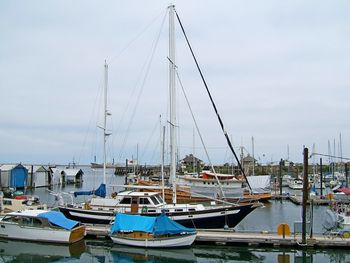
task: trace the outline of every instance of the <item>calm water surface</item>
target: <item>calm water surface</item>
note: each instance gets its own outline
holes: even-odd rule
[[[71,245],[53,245],[15,241],[0,240],[0,262],[117,262],[286,262],[350,262],[350,250],[333,249],[321,250],[309,249],[305,250],[277,248],[269,248],[223,245],[195,245],[187,249],[161,250],[133,248],[115,245],[107,239],[87,239],[82,242]],[[288,223],[293,230],[294,221],[301,221],[301,206],[295,205],[288,201],[271,201],[260,208],[254,211],[243,220],[235,229],[241,231],[276,231],[279,223]],[[84,167],[84,183],[77,189],[89,190],[97,188],[102,180],[101,170],[92,170]],[[322,233],[323,214],[327,207],[321,206],[314,206],[314,233]],[[53,206],[57,205],[55,197],[42,187],[27,193],[41,196],[41,201]],[[113,175],[113,170],[108,170],[107,179],[107,185],[123,184],[125,178]],[[67,186],[63,188],[57,186],[52,189],[55,193],[60,191],[69,192],[76,190],[75,186]],[[122,190],[121,186],[107,189],[109,192]],[[80,196],[73,201],[83,201],[89,197]],[[69,195],[65,196],[66,201],[70,201]]]

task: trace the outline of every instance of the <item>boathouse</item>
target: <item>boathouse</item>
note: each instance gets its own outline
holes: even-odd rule
[[[61,171],[61,183],[72,184],[80,183],[82,182],[82,178],[84,174],[82,170],[80,169],[76,169],[68,168]]]
[[[197,167],[199,164],[199,166],[203,164],[203,161],[200,159],[196,157],[192,154],[188,154],[190,155],[186,155],[186,157],[184,159],[180,160],[181,165],[187,167]]]
[[[6,188],[12,188],[16,189],[21,188],[19,189],[27,187],[28,170],[21,164],[5,164],[0,166],[0,183],[1,187]]]
[[[50,185],[51,183],[51,175],[50,171],[43,166],[35,165],[30,165],[28,166],[24,166],[27,168],[28,172],[28,178],[27,182],[29,187],[35,187],[33,188],[40,187],[45,187]]]
[[[243,167],[247,172],[245,172],[249,175],[252,175],[253,167],[253,166],[257,164],[257,160],[253,158],[253,157],[248,154],[247,156],[243,158],[241,162]]]

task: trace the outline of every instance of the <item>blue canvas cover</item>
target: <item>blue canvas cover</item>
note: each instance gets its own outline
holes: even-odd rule
[[[98,189],[90,191],[80,191],[74,192],[74,196],[77,197],[79,195],[93,195],[93,194],[97,196],[103,197],[103,199],[106,195],[106,186],[105,184],[101,184]]]
[[[192,232],[196,232],[196,230],[192,228],[187,228],[176,222],[167,217],[165,213],[162,213],[158,218],[157,216],[156,220],[153,231],[153,235],[156,236],[168,234],[177,234],[185,232],[191,233]]]
[[[116,216],[115,221],[111,229],[111,234],[121,231],[121,232],[138,231],[151,233],[156,236],[167,234],[177,234],[185,232],[196,232],[195,229],[187,228],[175,222],[166,216],[164,213],[157,217],[152,217],[136,215],[131,215],[119,213]]]
[[[49,222],[53,224],[61,227],[65,229],[70,230],[80,223],[77,221],[71,220],[67,218],[63,215],[63,213],[56,211],[50,211],[48,212],[41,213],[37,216],[41,218],[45,218],[49,220]]]
[[[118,213],[116,216],[115,221],[113,225],[111,230],[112,232],[113,233],[121,231],[127,232],[128,231],[140,231],[145,232],[152,233],[154,224],[156,219],[156,217],[149,217],[137,215],[133,215]]]

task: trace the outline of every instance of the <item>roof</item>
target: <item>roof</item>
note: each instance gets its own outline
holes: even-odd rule
[[[75,176],[80,173],[83,174],[83,171],[80,169],[76,169],[69,168],[62,170],[61,174],[62,173],[64,173],[68,176]]]
[[[5,164],[0,166],[0,170],[5,171],[9,171],[17,167],[18,166],[23,166],[20,164]]]
[[[136,215],[125,214],[119,213],[116,217],[115,221],[111,229],[111,233],[120,232],[140,231],[143,232],[151,233],[156,236],[167,234],[177,234],[185,232],[197,232],[193,229],[187,228],[179,224],[167,217],[164,213],[157,217],[153,217]]]
[[[194,154],[189,154],[188,156],[187,154],[185,158],[181,160],[182,162],[191,163],[194,161],[197,162],[202,162],[202,160],[201,160],[193,155]]]
[[[37,210],[22,210],[24,211],[11,212],[6,215],[23,216],[28,216],[33,217],[44,218],[46,219],[51,223],[55,225],[63,228],[69,230],[75,227],[79,222],[72,220],[69,219],[64,216],[63,213],[57,211]]]
[[[44,212],[47,212],[47,210],[22,210],[20,211],[19,211],[7,213],[7,215],[11,215],[24,216],[31,216],[35,217]]]
[[[256,162],[256,158],[255,160],[252,156],[248,155],[247,156],[243,158],[243,162],[253,162],[254,159]]]
[[[34,166],[30,165],[26,165],[24,166],[29,172],[30,170],[30,173],[33,166],[33,171],[35,174],[38,170],[43,169],[45,170],[43,171],[47,171],[47,170],[44,166],[38,165],[32,165]]]

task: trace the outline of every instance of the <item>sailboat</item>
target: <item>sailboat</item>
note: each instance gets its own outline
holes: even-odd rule
[[[89,202],[78,204],[59,206],[59,210],[64,213],[67,217],[84,223],[109,224],[115,217],[119,213],[125,213],[156,217],[164,213],[171,219],[180,224],[186,227],[193,228],[215,228],[234,227],[243,219],[254,210],[262,204],[254,202],[237,204],[225,202],[221,205],[211,205],[205,206],[202,204],[178,204],[176,197],[176,160],[175,125],[176,121],[175,112],[175,53],[174,49],[175,31],[174,19],[175,15],[175,5],[168,6],[169,14],[170,41],[169,48],[169,77],[169,87],[172,99],[171,101],[170,119],[171,157],[170,180],[172,184],[173,194],[172,203],[168,204],[164,201],[160,193],[143,191],[126,191],[112,194],[111,197],[101,198],[93,196]],[[107,88],[107,73],[105,74],[105,95]],[[106,142],[105,138],[107,134],[104,125],[104,143]],[[104,165],[104,184],[105,182],[105,163]],[[108,67],[105,65],[106,73]]]
[[[163,213],[158,217],[142,216],[138,215],[118,214],[112,227],[109,235],[113,242],[114,243],[124,245],[139,247],[164,248],[168,248],[189,247],[194,241],[197,234],[196,230],[192,228],[187,228],[171,220]]]

